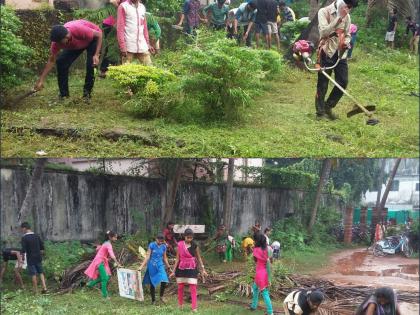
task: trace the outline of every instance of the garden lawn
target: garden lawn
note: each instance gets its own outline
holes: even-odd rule
[[[177,308],[176,295],[166,296],[167,305],[159,305],[153,306],[150,302],[150,296],[146,296],[144,302],[140,302],[120,297],[114,287],[112,298],[109,300],[104,300],[100,295],[100,291],[95,289],[90,290],[84,289],[79,289],[72,293],[63,294],[59,295],[55,294],[42,295],[34,296],[29,290],[21,291],[7,291],[2,294],[1,313],[5,315],[15,314],[24,315],[52,315],[73,314],[77,315],[86,314],[111,314],[132,315],[147,314],[162,315],[171,314],[176,315],[191,314],[191,303],[185,303],[185,310],[179,310]],[[245,306],[227,304],[223,302],[211,301],[208,300],[204,301],[199,298],[198,303],[199,310],[196,314],[206,315],[221,314],[229,315],[244,314],[253,314],[254,312],[248,311]]]
[[[26,290],[16,290],[11,269],[6,273],[1,293],[0,314],[38,315],[84,314],[116,314],[127,315],[148,314],[161,315],[172,314],[176,315],[191,314],[190,304],[186,302],[183,310],[178,310],[176,294],[164,295],[168,304],[151,305],[148,287],[145,287],[145,301],[141,302],[119,297],[117,279],[114,274],[109,284],[110,300],[104,300],[101,296],[99,289],[77,288],[71,293],[60,294],[56,293],[57,283],[53,279],[54,272],[61,268],[68,267],[68,259],[61,254],[68,244],[61,244],[47,243],[47,254],[44,262],[50,293],[36,296],[32,293],[30,279],[26,272],[23,272],[23,279],[26,286]],[[198,300],[199,310],[197,314],[208,315],[219,314],[230,315],[255,313],[246,309],[251,298],[243,297],[227,292],[220,291],[210,296],[205,288],[199,285],[199,296]],[[310,248],[304,251],[291,251],[285,252],[282,259],[277,262],[283,264],[292,272],[303,274],[316,274],[316,271],[328,263],[330,255],[338,251],[339,247],[326,244],[322,248],[318,247]],[[236,257],[232,263],[220,263],[216,254],[213,251],[203,255],[208,269],[215,272],[238,271],[246,272],[249,267],[242,257]],[[274,310],[282,310],[282,300],[272,299]],[[265,307],[261,297],[259,306]],[[74,241],[72,250],[78,250]],[[262,310],[257,312],[262,314]]]
[[[418,60],[407,53],[377,50],[374,55],[357,47],[353,54],[355,60],[349,62],[349,92],[364,104],[374,104],[378,107],[376,116],[381,122],[375,126],[367,126],[364,114],[347,119],[345,113],[353,108],[351,100],[344,95],[336,110],[340,117],[338,121],[315,121],[314,104],[316,75],[293,68],[287,68],[272,80],[265,83],[264,90],[251,106],[242,110],[243,121],[232,123],[210,123],[203,119],[195,120],[185,113],[185,122],[177,122],[162,118],[149,120],[134,118],[123,107],[124,98],[118,95],[111,79],[97,80],[91,105],[84,104],[79,97],[82,93],[83,73],[73,73],[70,80],[72,99],[64,104],[57,101],[57,86],[55,77],[51,74],[44,90],[22,102],[16,109],[2,109],[1,126],[1,149],[4,157],[24,157],[35,156],[37,151],[43,150],[50,157],[116,157],[209,157],[303,157],[417,157],[419,150],[419,97],[410,96],[410,92],[418,92]],[[36,128],[75,129],[80,131],[80,137],[65,137],[49,136],[34,132]],[[100,135],[109,132],[129,135],[112,141]],[[134,135],[144,140],[136,141],[129,138]]]

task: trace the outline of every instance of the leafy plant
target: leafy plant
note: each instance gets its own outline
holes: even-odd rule
[[[148,0],[145,5],[146,5],[148,11],[159,16],[164,16],[173,17],[176,13],[181,12],[182,8],[183,0],[167,0],[163,1],[155,0]]]
[[[0,62],[1,79],[0,80],[0,90],[2,95],[9,88],[15,87],[22,82],[23,77],[26,73],[25,66],[31,57],[32,51],[30,48],[23,44],[23,41],[19,35],[19,33],[22,27],[22,24],[12,8],[5,6],[1,6],[0,14],[1,20],[1,30],[0,53],[1,57]]]
[[[271,235],[273,240],[277,240],[281,242],[282,250],[300,250],[305,249],[307,245],[305,241],[308,237],[306,230],[301,221],[299,221],[295,218],[289,218],[279,221],[274,225],[273,230]]]
[[[142,93],[139,93],[124,104],[125,109],[134,115],[141,118],[147,118],[166,117],[173,108],[177,106],[181,98],[180,89],[178,82],[169,82],[160,86],[154,80],[148,80]]]
[[[62,275],[65,270],[70,267],[77,263],[84,255],[93,253],[95,249],[83,245],[79,242],[75,241],[67,242],[57,242],[45,241],[46,256],[43,263],[45,269],[46,277],[49,278],[55,279],[56,281],[60,281]]]
[[[316,184],[318,179],[317,175],[307,172],[292,168],[285,167],[285,168],[267,165],[262,167],[252,167],[240,166],[237,168],[245,171],[258,183],[263,185],[267,187],[272,187],[290,189],[308,189],[314,187]]]
[[[126,64],[118,66],[109,66],[108,76],[117,82],[119,86],[125,89],[128,89],[134,94],[144,90],[148,83],[148,92],[150,95],[154,93],[152,90],[157,84],[159,88],[163,84],[171,80],[175,79],[175,75],[168,71],[152,66],[148,66],[132,63],[134,64]],[[149,81],[153,81],[155,83],[149,83]]]
[[[284,41],[288,44],[295,42],[298,37],[305,28],[309,25],[309,21],[301,21],[297,20],[295,21],[290,21],[283,24],[281,28],[281,34],[285,36],[286,39]]]
[[[200,102],[204,108],[207,119],[216,120],[233,120],[239,118],[241,108],[250,105],[253,96],[260,91],[259,81],[265,77],[265,72],[275,73],[280,71],[280,56],[274,52],[262,52],[242,47],[238,47],[235,41],[225,39],[207,40],[207,35],[199,32],[198,37],[202,36],[206,39],[203,44],[197,38],[197,43],[181,57],[182,64],[185,68],[187,74],[183,79],[184,92],[192,96]]]

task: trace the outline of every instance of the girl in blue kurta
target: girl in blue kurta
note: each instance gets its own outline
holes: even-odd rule
[[[148,250],[145,259],[139,268],[140,272],[147,263],[147,269],[143,281],[143,285],[150,284],[150,290],[152,301],[152,303],[155,303],[155,289],[160,283],[160,301],[164,303],[163,296],[166,285],[169,281],[164,265],[166,265],[169,270],[171,270],[167,257],[166,253],[167,247],[165,243],[163,235],[158,235],[155,241],[149,244]]]

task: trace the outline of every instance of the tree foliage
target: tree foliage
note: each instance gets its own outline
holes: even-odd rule
[[[25,66],[31,57],[32,51],[30,48],[23,44],[23,41],[19,35],[22,25],[22,23],[16,15],[13,9],[6,6],[1,6],[0,15],[1,13],[1,30],[0,53],[1,56],[0,61],[0,69],[1,75],[0,84],[1,94],[4,94],[6,89],[13,87],[21,83],[24,76],[26,67]]]
[[[331,171],[331,176],[335,189],[339,190],[348,185],[350,185],[351,189],[348,196],[349,200],[348,201],[352,203],[358,203],[366,191],[372,188],[380,173],[380,166],[378,160],[374,159],[341,159],[337,167]]]

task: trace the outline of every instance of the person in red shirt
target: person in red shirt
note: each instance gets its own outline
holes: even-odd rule
[[[163,235],[168,248],[168,253],[172,255],[174,255],[176,254],[175,250],[177,243],[175,238],[173,229],[174,227],[174,223],[172,222],[168,222],[165,229],[164,228]]]
[[[86,100],[90,99],[95,80],[94,71],[94,67],[99,64],[99,55],[101,50],[102,40],[102,31],[98,26],[86,20],[74,20],[62,25],[53,26],[50,35],[51,42],[50,55],[47,63],[34,88],[37,92],[43,88],[45,79],[56,63],[57,69],[57,76],[61,99],[69,96],[68,80],[69,68],[78,57],[86,50],[87,54],[85,83],[84,85],[83,96]],[[64,50],[60,54],[60,50]]]

